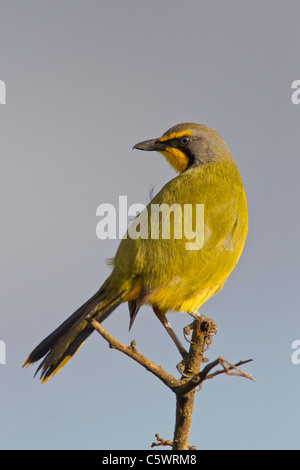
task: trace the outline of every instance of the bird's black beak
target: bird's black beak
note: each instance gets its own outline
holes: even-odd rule
[[[160,142],[159,139],[152,139],[150,140],[145,141],[135,144],[137,145],[134,145],[133,149],[136,149],[146,151],[158,151],[165,150],[166,146],[165,146],[164,142]]]

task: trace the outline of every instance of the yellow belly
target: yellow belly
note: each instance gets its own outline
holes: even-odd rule
[[[216,286],[211,286],[208,288],[200,290],[202,291],[194,295],[187,296],[187,295],[169,286],[166,286],[159,290],[155,294],[150,297],[149,302],[150,305],[159,307],[161,311],[165,311],[166,312],[171,310],[176,311],[189,313],[190,312],[197,311],[200,307],[203,304],[211,297],[215,294],[222,288],[223,282]]]

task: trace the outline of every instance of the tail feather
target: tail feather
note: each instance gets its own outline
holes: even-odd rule
[[[91,317],[95,317],[100,322],[104,321],[124,300],[124,291],[119,293],[110,301],[105,300],[105,285],[97,293],[77,310],[55,330],[38,345],[29,355],[23,366],[28,366],[44,358],[36,370],[35,376],[41,369],[41,374],[40,379],[44,382],[56,373],[77,351],[83,343],[90,335],[94,329],[87,320]]]

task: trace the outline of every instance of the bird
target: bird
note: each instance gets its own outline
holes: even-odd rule
[[[94,330],[89,319],[94,318],[101,324],[120,304],[128,303],[131,328],[139,310],[143,305],[150,305],[154,313],[168,332],[184,359],[186,355],[186,350],[174,332],[166,316],[167,312],[185,312],[194,316],[200,314],[199,309],[207,300],[220,291],[241,256],[247,236],[248,226],[247,202],[239,170],[223,138],[214,130],[206,125],[188,122],[175,125],[166,131],[161,137],[136,143],[133,148],[142,151],[156,151],[162,154],[175,171],[177,175],[163,186],[146,207],[130,224],[111,262],[111,273],[96,293],[50,334],[30,353],[23,367],[40,361],[35,376],[40,370],[40,379],[43,384],[69,361]],[[151,214],[152,207],[169,208],[169,212],[154,221]],[[178,227],[185,225],[185,207],[192,207],[186,218],[192,228],[178,236]],[[163,236],[162,218],[169,218],[170,226],[167,236]],[[197,206],[203,209],[202,224],[197,225]],[[191,232],[196,242],[192,243]]]

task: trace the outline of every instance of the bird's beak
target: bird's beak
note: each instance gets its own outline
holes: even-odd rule
[[[164,142],[160,142],[159,139],[152,139],[150,140],[145,141],[135,144],[137,145],[134,145],[133,149],[136,149],[146,151],[160,151],[165,150],[166,146],[165,146]]]

